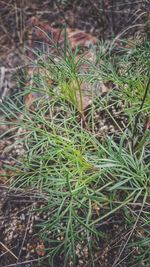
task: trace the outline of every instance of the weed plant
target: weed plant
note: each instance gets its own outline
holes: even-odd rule
[[[150,258],[150,234],[149,230],[150,214],[149,198],[150,194],[150,134],[148,127],[144,130],[145,118],[150,116],[150,89],[145,99],[137,125],[134,150],[131,144],[135,118],[139,110],[150,73],[150,45],[146,40],[145,43],[129,49],[124,49],[119,53],[101,47],[96,51],[97,61],[96,66],[81,56],[76,61],[76,54],[69,52],[63,57],[54,58],[54,55],[48,55],[45,61],[40,55],[36,68],[36,73],[33,77],[32,86],[27,86],[21,95],[16,95],[13,100],[9,100],[1,107],[10,126],[10,130],[19,129],[17,142],[24,143],[25,152],[22,158],[17,159],[14,169],[15,174],[11,181],[13,187],[30,188],[36,189],[42,193],[46,192],[48,196],[48,201],[43,210],[50,213],[47,219],[38,225],[40,230],[40,235],[49,248],[47,252],[51,264],[55,266],[56,260],[63,261],[63,267],[72,261],[73,266],[78,266],[79,258],[77,254],[77,245],[88,246],[88,266],[96,266],[97,248],[104,242],[110,242],[108,233],[101,226],[119,214],[123,230],[128,233],[125,243],[120,247],[117,258],[112,259],[112,266],[120,266],[125,261],[128,266],[149,266]],[[102,140],[97,138],[93,131],[89,131],[90,123],[95,124],[97,119],[93,115],[98,105],[103,110],[107,111],[111,99],[117,102],[121,99],[125,102],[124,115],[128,117],[128,126],[119,133],[119,141],[115,141],[115,133]],[[83,96],[81,88],[82,82],[87,81],[92,84],[98,80],[105,81],[112,81],[118,90],[113,89],[104,97],[93,97],[91,105],[89,109],[92,120],[87,120],[84,126],[85,112],[82,106]],[[21,96],[30,93],[41,93],[28,110],[21,100]],[[80,66],[83,62],[90,65],[87,73],[80,72]],[[131,259],[129,251],[137,251]]]

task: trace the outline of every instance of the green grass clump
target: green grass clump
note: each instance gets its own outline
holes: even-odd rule
[[[78,244],[88,247],[89,255],[87,259],[89,266],[96,266],[96,252],[101,243],[110,242],[108,233],[100,226],[119,214],[124,230],[128,229],[129,233],[128,237],[118,253],[118,258],[113,260],[114,264],[119,264],[128,258],[128,264],[149,264],[149,230],[148,224],[150,220],[149,212],[150,180],[150,135],[148,130],[142,133],[145,116],[150,116],[149,99],[149,92],[142,108],[137,126],[138,130],[135,136],[135,146],[133,151],[132,141],[135,119],[140,107],[148,79],[149,63],[147,59],[149,51],[146,44],[131,49],[120,55],[106,52],[97,58],[97,66],[90,65],[88,69],[89,74],[80,72],[80,66],[83,62],[83,58],[76,62],[74,54],[70,54],[56,61],[53,60],[53,55],[49,55],[47,61],[40,60],[37,69],[42,71],[37,71],[33,79],[32,87],[26,89],[23,94],[38,92],[44,94],[34,100],[34,108],[27,109],[20,101],[20,95],[3,105],[3,111],[10,125],[20,129],[18,142],[24,142],[25,154],[18,160],[14,169],[15,174],[12,180],[12,186],[16,187],[36,189],[42,193],[47,193],[48,200],[43,210],[50,213],[49,218],[40,224],[40,234],[49,248],[47,252],[49,256],[49,260],[55,267],[55,260],[62,259],[65,266],[69,261],[73,262],[73,266],[77,266],[79,259],[76,252]],[[124,115],[128,117],[128,127],[119,131],[119,139],[115,140],[115,133],[106,137],[104,141],[98,139],[94,131],[89,130],[91,126],[91,120],[86,120],[85,112],[82,107],[83,97],[81,87],[82,82],[87,81],[92,85],[96,80],[112,81],[118,89],[113,90],[104,97],[92,98],[93,102],[89,108],[92,118],[92,125],[96,124],[93,110],[97,110],[97,102],[107,113],[110,99],[117,101],[123,99],[125,104]],[[127,247],[131,251],[134,247],[138,247],[140,254],[132,258],[124,253]],[[142,236],[138,235],[138,230],[142,228]],[[20,115],[20,120],[12,120]],[[135,242],[130,242],[133,234]],[[52,79],[53,83],[48,82]]]

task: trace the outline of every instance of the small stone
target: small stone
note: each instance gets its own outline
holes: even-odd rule
[[[84,263],[83,260],[79,260],[79,264],[82,265]]]
[[[107,131],[108,130],[108,126],[104,125],[106,126],[101,127],[101,131]]]
[[[39,217],[35,215],[34,218],[35,221],[38,221],[39,219]]]
[[[29,251],[25,257],[27,259],[31,258],[30,257],[30,254]]]

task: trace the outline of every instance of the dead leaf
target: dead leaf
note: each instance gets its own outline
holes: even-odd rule
[[[29,44],[32,48],[35,45],[35,41],[42,41],[42,43],[48,43],[48,44],[52,42],[52,38],[55,43],[63,44],[65,40],[65,34],[64,30],[60,30],[60,28],[55,28],[47,21],[42,21],[35,17],[31,17],[28,22],[28,36],[31,38],[27,38],[30,40]],[[98,41],[98,39],[94,36],[83,31],[79,29],[73,28],[68,27],[66,30],[67,37],[71,46],[73,50],[78,46],[83,47],[87,47],[87,48],[91,45],[95,45]],[[31,32],[31,28],[32,30],[34,27],[34,31]],[[49,36],[53,37],[51,38],[47,37]]]
[[[43,243],[39,244],[36,246],[36,252],[38,256],[44,256],[46,252],[45,249],[45,247]]]

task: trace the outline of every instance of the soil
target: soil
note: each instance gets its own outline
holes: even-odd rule
[[[46,258],[44,259],[46,255],[46,250],[48,247],[48,243],[43,243],[39,236],[37,235],[38,231],[37,224],[48,218],[49,214],[39,210],[47,203],[47,197],[45,194],[44,196],[35,191],[30,191],[24,192],[20,190],[13,190],[9,191],[9,188],[5,186],[1,186],[0,190],[1,196],[1,222],[0,226],[1,232],[1,266],[5,267],[14,266],[29,267],[42,266],[46,267],[50,266]],[[107,235],[107,239],[102,238],[98,248],[95,248],[95,252],[94,254],[96,266],[108,267],[113,265],[115,257],[116,259],[120,252],[120,248],[126,241],[130,233],[131,232],[124,228],[123,217],[121,213],[119,213],[114,216],[107,219],[108,220],[98,226],[100,231],[102,231],[104,235]],[[79,243],[76,249],[76,253],[78,257],[78,262],[76,266],[91,266],[88,256],[89,257],[86,244]],[[124,259],[128,255],[127,259],[117,266],[128,266],[131,250],[127,249],[122,256]],[[63,266],[61,256],[58,256],[54,266],[60,267]],[[132,257],[138,255],[139,251],[135,246],[132,252]],[[132,241],[136,240],[136,235],[132,237]],[[39,264],[42,259],[42,265]],[[71,263],[66,266],[72,266]]]
[[[128,38],[142,38],[143,35],[149,35],[148,26],[145,22],[148,18],[148,14],[149,6],[148,1],[115,1],[111,0],[103,1],[72,0],[64,1],[27,1],[11,0],[7,2],[0,0],[1,26],[0,41],[1,39],[0,50],[1,77],[0,92],[0,100],[4,102],[7,97],[23,89],[16,86],[16,75],[22,75],[22,67],[28,67],[27,52],[26,54],[25,46],[35,47],[33,40],[36,35],[35,30],[35,21],[47,25],[46,31],[60,29],[61,25],[66,25],[71,29],[78,29],[84,31],[86,41],[89,37],[94,43],[97,39],[106,40],[110,40],[118,35]],[[40,210],[47,202],[47,195],[42,195],[36,191],[27,190],[26,192],[19,190],[10,190],[8,176],[10,177],[14,174],[7,170],[6,165],[14,165],[15,163],[13,159],[18,157],[24,153],[22,145],[18,144],[12,148],[11,145],[15,143],[15,137],[8,136],[0,140],[0,152],[3,154],[0,157],[0,267],[7,267],[11,266],[24,267],[35,267],[37,266],[50,267],[46,255],[46,250],[48,247],[48,243],[43,243],[38,234],[37,224],[47,218],[49,215]],[[100,230],[109,235],[109,241],[102,239],[98,249],[95,249],[95,262],[96,266],[111,267],[118,256],[120,252],[120,248],[127,240],[129,232],[124,226],[122,213],[118,213],[114,218],[110,217],[104,225],[100,225]],[[77,266],[91,266],[87,254],[86,244],[78,244],[77,250],[78,260]],[[118,266],[128,267],[129,256],[122,262]],[[61,255],[57,260],[56,267],[63,267]],[[132,253],[132,257],[138,255],[139,251],[135,247]],[[122,255],[122,259],[132,252],[127,249]],[[0,127],[1,134],[9,128],[4,125]],[[105,125],[110,128],[106,130],[111,132],[110,124],[106,117]],[[76,38],[72,39],[72,43],[78,41],[77,35]],[[98,116],[103,117],[103,113],[98,112]],[[97,122],[96,128],[100,130],[100,126]],[[125,120],[125,118],[120,118],[120,122]],[[3,119],[2,114],[0,114],[2,121]],[[133,236],[133,240],[137,238]],[[34,21],[34,24],[30,23]]]

